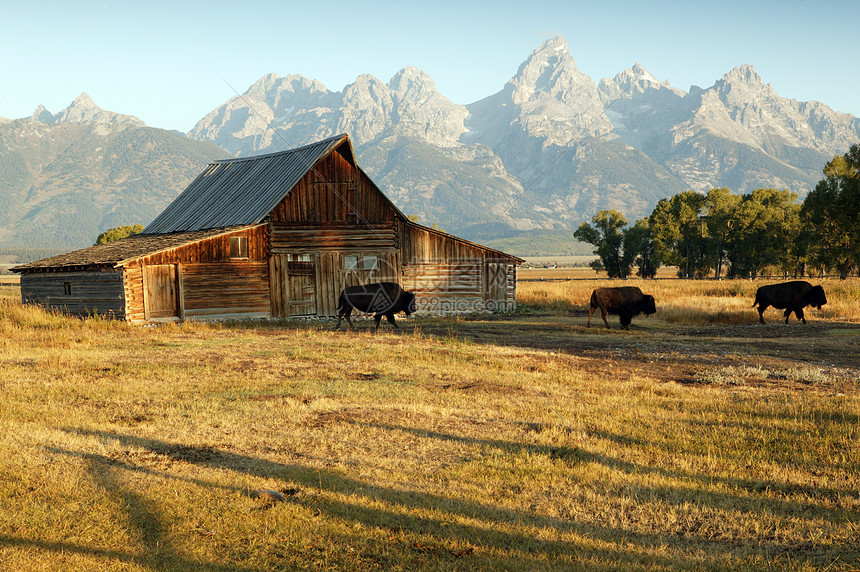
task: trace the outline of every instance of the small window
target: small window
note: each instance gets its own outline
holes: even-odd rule
[[[71,283],[69,282],[64,282],[63,285],[64,291],[64,295],[69,296],[71,295]]]
[[[358,257],[353,255],[344,256],[344,270],[356,270],[358,267]]]
[[[288,261],[291,262],[313,262],[313,255],[309,254],[290,254]]]
[[[234,236],[230,238],[230,259],[244,259],[248,258],[248,236]]]
[[[364,255],[363,258],[363,263],[362,268],[365,270],[378,270],[378,260],[376,255]]]

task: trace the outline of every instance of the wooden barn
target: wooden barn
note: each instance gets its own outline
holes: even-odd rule
[[[335,317],[338,294],[346,286],[382,281],[395,281],[415,293],[419,313],[446,314],[482,311],[507,312],[515,308],[516,274],[519,258],[411,222],[358,167],[350,139],[345,134],[285,152],[212,162],[141,234],[13,268],[21,276],[22,300],[77,315],[110,315],[136,324],[167,320],[277,318],[306,316]]]

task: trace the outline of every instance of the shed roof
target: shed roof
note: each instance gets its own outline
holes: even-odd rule
[[[87,269],[101,267],[119,267],[136,259],[179,247],[184,245],[253,227],[254,225],[239,225],[234,227],[154,235],[137,234],[126,238],[94,246],[11,268],[11,271],[20,272],[49,268],[61,270]]]
[[[310,169],[336,149],[351,163],[355,165],[354,153],[348,135],[342,134],[316,143],[286,151],[244,158],[220,160],[212,163],[159,215],[144,229],[143,234],[156,234],[191,231],[240,225],[257,224],[265,218]]]

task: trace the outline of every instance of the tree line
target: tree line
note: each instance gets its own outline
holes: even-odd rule
[[[602,210],[593,217],[591,223],[582,223],[574,235],[578,240],[593,245],[598,259],[591,264],[596,271],[605,270],[610,278],[627,278],[635,268],[635,274],[643,278],[653,278],[661,265],[677,266],[680,278],[709,277],[753,277],[770,272],[798,276],[835,272],[842,277],[857,273],[860,268],[860,145],[853,145],[847,154],[836,156],[825,165],[823,178],[802,202],[798,202],[798,194],[786,190],[760,189],[738,196],[726,188],[714,188],[704,194],[688,191],[660,200],[651,214],[629,226],[626,218],[617,210]]]

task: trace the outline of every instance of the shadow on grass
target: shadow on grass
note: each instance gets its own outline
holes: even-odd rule
[[[68,428],[68,432],[100,439],[116,440],[128,447],[141,448],[176,461],[191,463],[197,466],[282,481],[320,494],[300,495],[288,501],[333,518],[420,536],[427,544],[435,542],[467,543],[478,548],[468,557],[469,567],[492,568],[498,566],[527,569],[576,566],[579,561],[588,562],[587,569],[616,569],[620,562],[636,566],[685,569],[702,567],[701,558],[660,554],[668,541],[676,546],[708,544],[721,547],[715,554],[730,550],[736,543],[695,538],[670,539],[656,534],[644,534],[629,530],[598,526],[470,502],[448,497],[379,486],[332,472],[295,464],[282,464],[226,451],[192,447],[118,433]],[[219,564],[189,562],[172,550],[163,533],[167,525],[160,520],[158,508],[145,499],[122,487],[111,475],[112,470],[140,471],[163,478],[177,478],[168,473],[139,467],[97,454],[54,448],[52,452],[86,459],[94,481],[127,507],[128,525],[140,535],[147,554],[139,557],[105,550],[103,556],[136,562],[158,570],[176,569],[180,565],[199,565],[202,570],[232,569]],[[562,532],[586,538],[580,545],[548,539]],[[534,531],[534,536],[510,532],[510,523],[525,524]],[[760,549],[774,558],[785,549],[779,544],[765,544]],[[385,506],[380,508],[339,500],[334,495],[362,498],[365,503]],[[43,549],[76,551],[73,545],[44,543]],[[9,544],[38,545],[37,541],[7,537],[1,541]],[[204,487],[235,492],[229,488],[200,480],[195,482]],[[102,555],[100,551],[82,547],[80,553]],[[630,541],[639,547],[633,552],[626,546]],[[479,521],[475,524],[462,524],[453,520]],[[616,549],[596,546],[605,543],[616,545]],[[584,455],[576,451],[565,451],[564,455]],[[401,556],[411,558],[408,545]],[[455,560],[450,553],[435,555]],[[554,529],[556,534],[546,535],[546,528]],[[460,439],[440,434],[436,438]],[[441,516],[421,516],[417,511]],[[499,447],[514,447],[500,441]],[[425,556],[418,554],[416,564]],[[655,554],[644,553],[649,547]]]
[[[437,542],[467,543],[478,548],[467,559],[468,567],[491,568],[501,565],[506,568],[580,567],[597,570],[616,569],[619,565],[684,569],[721,568],[725,562],[717,556],[737,550],[746,557],[751,549],[741,540],[704,538],[694,530],[678,532],[674,537],[551,517],[411,490],[384,487],[298,464],[284,464],[207,447],[194,447],[120,433],[69,428],[67,432],[99,439],[115,440],[130,448],[141,448],[174,461],[268,479],[277,479],[319,494],[300,495],[288,501],[313,512],[317,511],[332,518],[419,536],[426,546]],[[114,471],[131,471],[171,479],[189,479],[119,461],[99,454],[55,448],[51,452],[85,459],[93,481],[125,507],[128,527],[137,533],[147,554],[136,555],[63,543],[42,542],[23,538],[0,537],[0,544],[74,552],[140,564],[156,570],[194,569],[218,571],[251,569],[189,560],[171,548],[159,506],[122,486]],[[704,477],[640,465],[577,448],[547,447],[497,440],[483,440],[395,425],[365,424],[388,431],[403,431],[428,438],[482,445],[506,451],[548,455],[568,463],[597,463],[625,473],[660,473],[674,478],[704,481]],[[762,510],[789,517],[802,518],[809,506],[769,499],[751,500],[728,494],[702,494],[699,486],[687,488],[656,487],[643,489],[642,495],[668,502],[670,496],[677,495],[676,504],[705,501],[722,510]],[[786,554],[820,564],[824,562],[812,551],[763,538],[754,550],[758,558],[778,560]],[[428,556],[406,546],[382,548],[388,557],[415,559],[414,566]],[[191,480],[201,487],[235,493],[238,489],[200,480]],[[562,533],[585,539],[577,545],[553,539]],[[511,522],[534,531],[534,535],[510,532]],[[838,520],[833,511],[817,510],[817,517],[829,521]],[[436,551],[434,558],[457,560],[450,551]],[[749,482],[726,480],[727,485],[745,488]],[[836,548],[844,563],[853,558]],[[841,513],[839,522],[858,515]],[[345,497],[362,499],[355,503],[338,499]],[[629,542],[638,547],[631,552]]]
[[[714,508],[725,511],[756,512],[777,515],[784,518],[803,519],[815,522],[822,520],[833,523],[844,523],[846,519],[860,523],[860,512],[824,507],[816,504],[705,491],[702,487],[716,484],[750,493],[761,493],[766,491],[804,495],[808,497],[833,499],[856,496],[857,491],[799,485],[788,485],[776,481],[744,479],[691,473],[680,470],[641,465],[612,456],[588,451],[579,447],[549,446],[490,439],[479,439],[417,428],[377,423],[357,422],[358,425],[391,431],[400,431],[420,437],[488,447],[515,454],[543,455],[572,464],[581,463],[599,464],[613,470],[628,474],[658,475],[663,477],[689,482],[690,486],[663,487],[647,489],[645,497],[651,498],[655,497],[666,503],[681,506],[691,503],[697,505],[705,503]],[[597,432],[589,432],[593,437],[604,438],[629,446],[637,443],[625,437]]]

